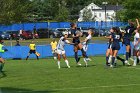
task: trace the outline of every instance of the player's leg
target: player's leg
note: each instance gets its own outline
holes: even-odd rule
[[[130,65],[128,61],[129,57],[130,45],[126,45],[126,59],[125,63],[129,65]]]
[[[69,63],[66,57],[65,51],[62,51],[62,53],[63,59],[64,59],[66,64],[69,69],[70,67]]]
[[[78,45],[74,45],[74,50],[75,54],[74,54],[76,62],[78,65],[81,65],[79,61],[80,59],[78,56]]]
[[[138,60],[140,60],[140,50],[138,50],[137,53],[137,63],[138,65]]]
[[[83,48],[82,44],[80,43],[79,42],[78,47],[81,51],[83,56],[83,57],[88,59],[88,57],[86,53]]]
[[[135,49],[133,49],[133,55],[134,61],[133,66],[136,66],[137,64],[137,57],[138,51]]]
[[[118,51],[119,50],[113,50],[112,61],[111,67],[112,67],[116,64],[113,63],[115,63],[115,59],[117,55]]]
[[[35,49],[33,52],[36,56],[37,60],[39,60],[39,58],[38,51],[37,53]]]
[[[5,63],[3,58],[0,58],[0,71],[1,73],[4,67],[4,65]]]
[[[109,64],[109,57],[110,49],[107,49],[106,54],[106,66],[110,65]]]
[[[62,51],[61,50],[57,50],[57,56],[58,62],[57,62],[59,70],[61,68],[60,63]]]
[[[88,47],[88,45],[83,45],[83,48],[85,52],[87,51]],[[88,65],[88,63],[86,58],[84,58],[85,66],[86,68]],[[90,59],[89,59],[90,61],[92,60]]]
[[[31,50],[30,50],[26,58],[27,61],[29,57],[32,52]]]

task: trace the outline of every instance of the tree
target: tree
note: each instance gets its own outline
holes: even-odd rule
[[[0,23],[3,24],[7,24],[18,23],[28,21],[28,11],[30,7],[30,1],[28,0],[1,0],[0,2],[1,4],[0,9],[1,7],[0,12]]]
[[[83,21],[92,21],[93,19],[91,9],[89,9],[86,7],[83,12],[82,18],[83,16]]]
[[[124,10],[119,12],[120,20],[127,21],[131,19],[134,20],[137,18],[139,18],[140,14],[140,5],[139,7],[140,3],[139,0],[127,0],[123,3],[124,9]]]

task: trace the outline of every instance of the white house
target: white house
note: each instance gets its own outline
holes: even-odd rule
[[[93,20],[94,17],[95,21],[115,21],[116,19],[116,11],[118,11],[122,9],[123,9],[123,7],[119,5],[110,5],[106,4],[106,8],[105,5],[103,5],[97,6],[96,4],[92,3],[90,4],[81,10],[80,12],[78,21],[83,21],[83,12],[86,8],[87,9],[91,10],[92,15],[91,15]],[[106,11],[106,18],[105,15],[105,9]]]

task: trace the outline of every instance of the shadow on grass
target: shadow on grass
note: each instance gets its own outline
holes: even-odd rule
[[[1,72],[0,73],[0,79],[6,77],[7,77],[6,73],[3,71]]]
[[[57,91],[36,91],[25,89],[11,88],[7,87],[4,87],[0,88],[0,93],[52,93]]]

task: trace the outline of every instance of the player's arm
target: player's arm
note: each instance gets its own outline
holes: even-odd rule
[[[110,39],[112,38],[112,35],[108,35],[110,36],[105,36],[105,38]]]

